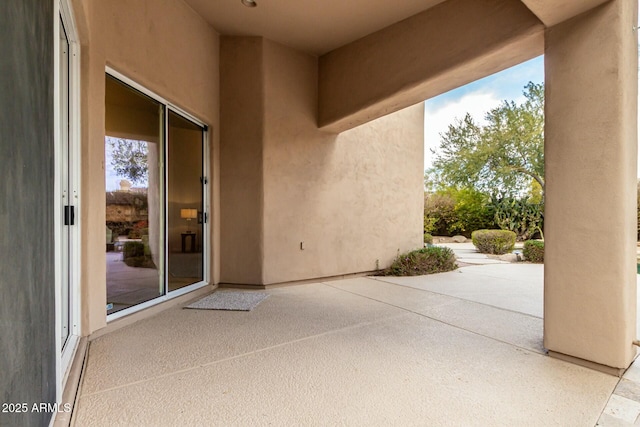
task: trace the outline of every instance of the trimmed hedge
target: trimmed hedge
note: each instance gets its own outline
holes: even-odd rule
[[[490,254],[504,254],[512,251],[516,241],[516,235],[514,232],[506,230],[477,230],[472,233],[472,242],[479,252]]]
[[[457,268],[456,259],[454,253],[450,248],[438,246],[429,246],[429,247],[412,251],[398,256],[389,268],[381,271],[380,274],[384,276],[413,276],[431,274],[449,271],[453,270]]]
[[[536,240],[529,240],[524,242],[523,251],[524,258],[528,261],[535,263],[544,263],[544,241]]]

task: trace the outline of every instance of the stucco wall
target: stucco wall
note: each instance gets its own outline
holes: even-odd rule
[[[215,30],[181,0],[113,0],[106,2],[75,0],[74,7],[82,39],[82,157],[83,231],[82,240],[84,259],[82,271],[83,297],[83,333],[87,334],[105,325],[106,280],[104,244],[105,205],[104,201],[105,65],[109,66],[209,124],[210,152],[210,230],[215,230],[219,221],[219,202],[216,189],[219,185],[218,159],[219,37]],[[212,280],[217,283],[219,269],[216,257],[219,251],[219,237],[212,232]]]
[[[549,29],[546,34],[545,81],[546,110],[545,137],[546,198],[545,227],[545,347],[551,350],[617,368],[626,368],[637,352],[631,341],[636,338],[636,220],[637,104],[637,33],[632,29],[637,22],[637,2],[633,0],[616,0]]]
[[[262,226],[263,186],[262,177],[264,102],[262,66],[262,38],[253,38],[223,37],[221,43],[221,114],[221,192],[220,196],[221,204],[221,281],[225,283],[262,283]]]
[[[422,246],[424,108],[422,103],[337,135],[317,130],[317,59],[272,42],[264,41],[265,109],[264,178],[264,263],[263,279],[265,284],[367,271],[388,265],[398,253]]]
[[[342,131],[422,101],[542,54],[544,42],[544,25],[518,0],[449,0],[416,15],[325,54],[320,59],[320,78],[319,83],[320,105],[318,121],[321,128],[333,131]]]
[[[223,230],[224,252],[237,258],[233,263],[223,262],[222,282],[251,284],[269,284],[367,271],[387,265],[398,252],[420,247],[422,243],[423,105],[418,105],[338,135],[321,131],[317,127],[317,58],[263,39],[225,37],[222,44],[223,94],[222,106]],[[225,191],[234,194],[229,204],[224,197]],[[251,226],[237,219],[251,217]],[[225,90],[232,87],[230,94],[224,97]],[[226,167],[233,175],[223,173]]]

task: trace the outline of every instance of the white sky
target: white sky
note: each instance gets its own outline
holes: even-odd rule
[[[438,96],[425,101],[425,150],[424,164],[425,170],[431,166],[433,156],[430,151],[431,148],[437,149],[440,141],[440,134],[445,132],[450,124],[454,124],[456,119],[462,119],[468,112],[476,122],[483,123],[485,114],[504,100],[520,102],[524,100],[523,91],[528,82],[540,83],[544,82],[544,60],[541,56]]]
[[[440,142],[440,135],[446,132],[449,125],[454,123],[456,119],[462,119],[468,112],[477,123],[485,123],[484,117],[487,111],[499,105],[501,101],[495,93],[479,91],[463,95],[463,96],[457,99],[453,99],[434,111],[425,111],[425,169],[430,167],[433,156],[431,149],[437,149]]]
[[[431,165],[433,156],[430,151],[431,148],[438,149],[440,138],[440,134],[445,132],[450,124],[454,123],[456,118],[462,119],[467,112],[479,123],[483,123],[485,114],[504,100],[514,101],[518,103],[524,100],[522,93],[526,84],[530,81],[540,83],[544,81],[544,60],[542,56],[454,90],[425,101],[425,137],[424,168],[428,169]],[[637,159],[640,165],[640,149]],[[638,120],[640,125],[640,109],[639,109]],[[640,168],[637,175],[640,179]]]

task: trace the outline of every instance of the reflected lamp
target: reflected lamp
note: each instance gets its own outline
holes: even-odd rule
[[[197,218],[197,209],[185,208],[187,209],[180,209],[180,217],[187,220],[187,229],[186,233],[190,233],[192,232],[188,229],[190,228],[191,220]]]

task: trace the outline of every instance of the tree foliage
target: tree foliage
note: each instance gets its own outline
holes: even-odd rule
[[[517,105],[514,101],[503,101],[501,105],[489,111],[486,115],[486,124],[482,125],[475,122],[469,114],[449,127],[441,137],[439,149],[431,152],[436,156],[432,166],[425,177],[425,186],[436,188],[456,187],[461,188],[474,188],[485,193],[520,195],[529,192],[532,182],[536,182],[544,196],[544,85],[530,82],[524,88],[525,101]]]
[[[531,197],[491,196],[472,188],[461,189],[450,188],[432,193],[425,193],[424,218],[424,231],[429,234],[449,236],[460,234],[469,238],[474,230],[497,228],[512,231],[516,234],[519,241],[526,240],[538,235],[542,236],[544,219],[544,205],[536,201],[531,201]]]
[[[432,193],[425,193],[424,218],[424,233],[449,236],[459,234],[470,237],[472,231],[484,228],[490,228],[494,226],[494,212],[490,197],[472,188],[459,189],[449,188]]]
[[[148,148],[146,142],[134,140],[109,138],[108,141],[111,151],[111,164],[117,174],[130,180],[133,184],[146,182],[148,178]]]

